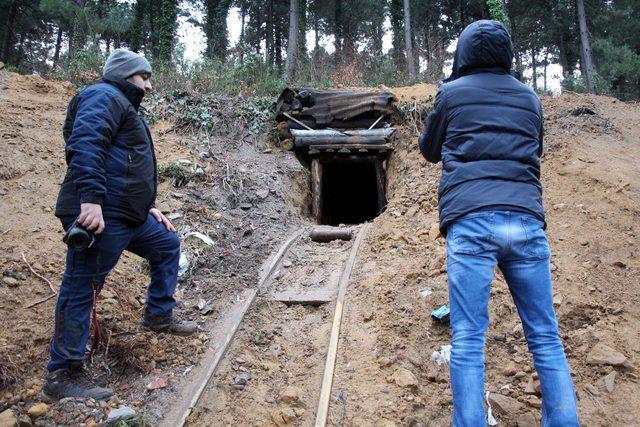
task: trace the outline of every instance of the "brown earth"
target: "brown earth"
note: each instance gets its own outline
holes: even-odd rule
[[[556,309],[578,393],[581,420],[586,426],[640,425],[637,369],[639,361],[640,292],[638,240],[640,209],[640,107],[604,97],[566,94],[558,98],[544,98],[546,137],[543,165],[544,198],[551,246]],[[154,134],[160,163],[186,158],[205,169],[204,177],[178,189],[163,182],[159,199],[162,210],[183,214],[176,223],[181,230],[200,231],[213,237],[217,245],[208,249],[189,240],[185,244],[194,262],[191,273],[180,282],[180,314],[199,321],[204,332],[196,340],[136,334],[147,280],[139,257],[125,257],[110,278],[101,313],[113,335],[111,344],[120,354],[97,358],[115,371],[128,363],[139,366],[142,380],[124,370],[115,377],[98,368],[98,378],[115,384],[122,402],[139,408],[154,421],[171,409],[189,370],[207,345],[211,328],[242,289],[256,286],[258,266],[292,231],[306,221],[306,172],[289,153],[244,143],[230,147],[223,139],[210,140],[212,158],[199,158],[202,135],[178,135],[166,121],[154,125]],[[428,313],[447,302],[444,238],[430,239],[430,226],[437,222],[437,188],[440,166],[428,165],[421,157],[409,128],[400,128],[388,166],[388,209],[376,219],[363,244],[349,284],[330,410],[330,425],[448,425],[452,411],[447,368],[430,361],[431,353],[451,341],[448,328],[432,322]],[[8,366],[18,381],[0,391],[3,402],[36,402],[46,358],[55,298],[29,309],[27,304],[49,294],[49,286],[31,273],[20,255],[24,252],[33,269],[58,286],[65,259],[60,227],[51,211],[64,170],[63,146],[60,129],[72,88],[64,84],[0,72],[0,197],[0,268],[5,274],[0,285],[0,365]],[[190,423],[194,425],[311,425],[314,419],[334,304],[314,308],[287,305],[272,301],[270,292],[292,288],[302,289],[334,282],[351,243],[314,245],[305,240],[293,249],[281,274],[257,299]],[[495,415],[502,425],[513,425],[529,416],[539,419],[540,396],[524,392],[534,375],[516,313],[504,282],[498,274],[492,286],[491,323],[487,341],[487,389],[520,401],[515,413]],[[604,344],[625,356],[627,367],[588,363],[592,350]],[[396,90],[404,104],[429,104],[436,89],[431,85]],[[148,393],[143,386],[156,377],[169,378],[168,388]],[[212,305],[212,313],[205,317],[195,306],[201,297]],[[247,371],[252,375],[244,387],[233,387],[237,376]],[[612,392],[604,386],[604,377],[616,371]],[[121,354],[144,344],[143,350],[125,361]]]

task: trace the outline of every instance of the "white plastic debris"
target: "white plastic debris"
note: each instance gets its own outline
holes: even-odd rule
[[[195,237],[199,239],[209,246],[213,246],[214,245],[214,241],[208,236],[199,232],[190,232],[185,235],[185,239],[191,236]]]
[[[213,311],[213,309],[205,299],[201,298],[199,298],[197,306],[199,310],[200,310],[203,315],[207,315]]]
[[[429,288],[424,288],[419,290],[419,294],[423,297],[427,297],[431,295],[432,295],[432,290]]]
[[[125,406],[117,409],[113,409],[109,411],[107,422],[110,423],[114,423],[117,421],[126,419],[134,417],[136,415],[136,411],[129,407]]]
[[[180,253],[179,264],[178,277],[180,277],[183,275],[188,271],[190,263],[187,254],[183,252]]]
[[[485,398],[487,405],[487,422],[489,426],[496,426],[498,423],[494,417],[493,417],[491,404],[490,404],[489,400],[489,396],[490,392],[487,391],[486,394]]]
[[[434,350],[431,356],[431,360],[435,362],[439,365],[448,364],[450,360],[451,351],[452,345],[442,345],[440,351]]]

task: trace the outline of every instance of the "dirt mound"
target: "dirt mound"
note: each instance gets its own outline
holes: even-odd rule
[[[553,253],[552,262],[556,310],[576,384],[581,420],[586,425],[633,425],[638,418],[637,377],[632,368],[640,364],[637,331],[640,324],[640,298],[638,220],[640,205],[640,125],[640,107],[605,97],[569,94],[556,98],[544,98],[546,137],[546,150],[542,164],[545,206],[547,210],[548,234]],[[396,150],[389,162],[389,203],[387,211],[377,218],[352,279],[334,391],[347,397],[332,407],[332,420],[347,425],[368,425],[368,420],[385,420],[390,425],[419,425],[449,425],[452,410],[447,367],[431,361],[431,353],[450,343],[450,329],[432,321],[428,313],[448,302],[445,239],[432,240],[429,236],[430,225],[437,223],[437,189],[440,167],[425,163],[417,149],[416,135],[405,133],[398,138]],[[486,390],[511,397],[521,404],[516,412],[496,415],[510,426],[531,416],[539,420],[540,396],[535,390],[536,379],[521,327],[504,279],[498,274],[493,284],[490,308],[492,323],[487,337]],[[594,361],[597,344],[606,345],[608,356],[626,358],[625,367]],[[417,384],[408,386],[398,378],[417,377]],[[605,384],[614,377],[615,386]]]
[[[568,94],[555,98],[544,98],[546,137],[542,169],[557,314],[577,387],[581,420],[586,425],[632,425],[640,418],[636,368],[640,366],[637,332],[640,323],[640,298],[638,220],[640,216],[640,107],[604,97]],[[349,285],[330,411],[331,425],[449,425],[452,408],[447,366],[434,364],[430,354],[450,342],[450,330],[428,318],[431,311],[448,302],[444,240],[428,233],[437,218],[437,188],[441,166],[427,165],[417,150],[416,132],[437,88],[430,84],[421,85],[391,89],[405,106],[420,104],[411,121],[398,131],[393,154],[388,161],[387,210],[374,221],[354,269]],[[25,413],[38,398],[52,325],[54,298],[30,308],[27,306],[50,294],[49,286],[30,269],[59,286],[65,256],[61,228],[52,211],[65,168],[61,130],[67,103],[75,91],[67,84],[0,72],[0,183],[0,270],[4,273],[0,281],[0,411],[14,403]],[[184,242],[191,261],[191,273],[179,285],[179,313],[197,321],[209,331],[245,288],[255,287],[258,268],[267,255],[305,220],[307,173],[291,154],[266,145],[252,146],[250,134],[237,140],[211,134],[176,134],[172,123],[160,121],[152,127],[160,164],[179,161],[203,174],[177,189],[168,178],[159,188],[159,207],[174,215],[181,231],[199,231],[212,237],[216,245],[207,248],[196,239]],[[207,392],[216,405],[200,408],[200,420],[264,424],[313,419],[319,377],[309,371],[323,364],[330,308],[291,307],[265,300],[252,308],[234,346],[214,382],[221,387]],[[120,397],[109,405],[129,404],[155,421],[174,405],[193,365],[209,345],[207,332],[189,340],[139,333],[147,277],[143,260],[126,254],[108,281],[98,310],[110,336],[109,354],[98,357],[94,364],[97,378],[115,385]],[[498,413],[498,419],[508,425],[540,416],[540,396],[536,390],[536,378],[507,285],[499,274],[492,285],[491,324],[487,339],[487,390],[515,399],[515,412]],[[306,250],[290,262],[280,281],[307,287],[321,281],[304,263],[334,259],[308,256]],[[251,369],[254,376],[241,391],[233,387],[237,375]],[[284,416],[277,413],[284,398],[294,403]],[[161,385],[160,390],[146,391],[146,384]],[[212,417],[208,410],[226,409]],[[65,410],[54,405],[50,412]]]
[[[400,103],[415,103],[413,102],[422,103],[432,101],[435,97],[437,90],[437,85],[425,83],[421,83],[411,86],[390,88],[389,90],[396,95]]]
[[[299,221],[305,176],[302,166],[290,156],[257,146],[248,136],[233,141],[211,133],[204,135],[176,133],[173,124],[159,120],[152,127],[158,163],[167,169],[186,171],[190,178],[177,183],[169,175],[159,184],[157,206],[170,215],[183,238],[182,249],[189,261],[189,268],[178,285],[176,313],[184,318],[197,321],[204,332],[195,337],[183,338],[141,333],[139,325],[143,313],[148,279],[146,261],[126,252],[108,279],[99,299],[98,312],[107,340],[92,364],[92,372],[98,381],[113,386],[119,396],[109,404],[116,407],[124,403],[137,408],[144,406],[149,419],[158,419],[175,399],[172,393],[209,345],[207,333],[240,291],[255,284],[260,265],[282,235]],[[58,290],[65,263],[65,248],[62,242],[63,230],[53,213],[60,183],[66,170],[62,127],[68,102],[76,92],[69,84],[49,81],[36,77],[0,72],[0,133],[4,143],[0,145],[0,272],[0,322],[0,412],[10,405],[21,402],[15,409],[25,412],[38,398],[48,354],[48,343],[52,333],[55,297],[29,307],[52,293],[49,286],[31,270],[48,280]],[[212,247],[195,238],[183,237],[190,231],[203,233],[215,240]],[[157,379],[164,386],[151,393],[144,386]],[[48,415],[53,421],[64,407],[54,405]],[[208,311],[199,310],[199,301],[205,301]]]

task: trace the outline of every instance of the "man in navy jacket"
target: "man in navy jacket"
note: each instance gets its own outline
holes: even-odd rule
[[[489,321],[488,304],[495,265],[499,267],[507,282],[522,321],[524,332],[542,387],[542,426],[577,426],[578,420],[574,388],[558,330],[552,300],[549,246],[544,232],[545,222],[540,179],[540,160],[543,150],[543,124],[541,103],[535,92],[510,75],[513,54],[510,36],[500,22],[483,20],[472,23],[460,34],[454,59],[452,74],[440,88],[419,145],[422,154],[430,162],[443,164],[439,192],[440,228],[447,241],[447,266],[451,309],[452,349],[450,364],[454,411],[453,426],[478,426],[486,424],[484,408],[484,344]]]
[[[89,335],[92,307],[107,275],[116,264],[123,251],[127,250],[148,259],[151,279],[147,292],[147,303],[142,324],[148,330],[188,336],[196,331],[195,323],[178,320],[172,313],[180,252],[180,242],[171,223],[155,206],[157,183],[156,161],[151,135],[146,123],[137,113],[144,93],[151,89],[151,66],[143,56],[124,49],[117,49],[111,53],[105,65],[102,81],[86,88],[73,98],[69,105],[63,131],[68,169],[58,196],[56,213],[66,230],[76,221],[95,235],[95,242],[86,250],[68,249],[66,266],[55,311],[55,328],[50,350],[49,373],[42,391],[51,398],[78,397],[108,398],[113,394],[111,390],[95,386],[85,376],[82,367]]]

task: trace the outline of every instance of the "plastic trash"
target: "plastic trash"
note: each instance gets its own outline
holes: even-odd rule
[[[433,311],[431,315],[433,319],[441,323],[448,325],[450,321],[450,310],[447,305],[444,305],[439,308],[438,309]]]
[[[452,345],[442,345],[440,351],[434,350],[432,354],[430,359],[440,365],[444,364],[448,364],[450,360],[451,351]]]
[[[213,246],[214,242],[210,237],[199,232],[190,232],[185,235],[185,239],[191,236],[195,237],[199,239],[209,246]]]
[[[188,271],[190,263],[187,254],[183,252],[180,253],[179,264],[178,277],[180,277],[183,275]]]
[[[432,294],[432,290],[429,288],[424,288],[419,290],[419,294],[423,297],[427,297],[431,295]]]
[[[490,404],[489,400],[489,396],[490,392],[487,391],[486,394],[485,398],[487,405],[487,422],[489,426],[496,426],[498,423],[494,417],[493,417],[491,404]]]

